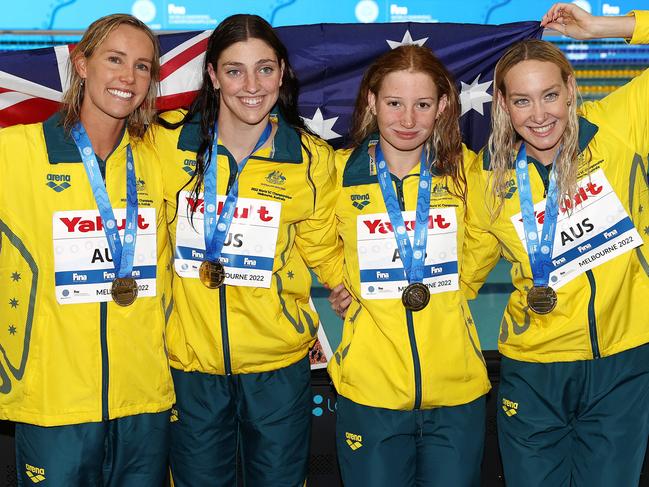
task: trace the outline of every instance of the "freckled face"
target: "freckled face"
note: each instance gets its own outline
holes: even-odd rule
[[[370,109],[376,114],[382,147],[388,144],[399,151],[406,152],[420,151],[433,132],[437,116],[446,108],[447,100],[445,95],[439,98],[437,88],[432,78],[427,73],[404,71],[396,71],[387,75],[384,79],[377,94],[370,92],[368,98]]]

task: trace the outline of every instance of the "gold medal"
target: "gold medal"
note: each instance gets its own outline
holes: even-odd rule
[[[136,280],[131,277],[123,277],[121,278],[117,278],[113,280],[111,288],[111,295],[114,302],[120,306],[124,306],[125,307],[131,305],[136,300],[138,293],[138,288]]]
[[[424,309],[430,300],[430,292],[427,286],[422,283],[410,283],[402,293],[402,302],[405,308],[414,311],[418,311]]]
[[[201,263],[199,270],[199,277],[202,283],[207,287],[211,289],[215,289],[221,286],[225,279],[225,271],[223,265],[217,261],[208,261],[206,260]]]
[[[541,315],[548,314],[556,307],[557,301],[557,294],[550,286],[534,286],[528,291],[527,300],[528,307],[534,312]]]

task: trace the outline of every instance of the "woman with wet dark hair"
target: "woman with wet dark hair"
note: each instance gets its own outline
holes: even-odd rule
[[[312,268],[323,282],[333,287],[341,282],[341,258],[333,225],[333,152],[328,145],[308,132],[297,113],[297,83],[284,47],[269,24],[255,15],[235,15],[224,20],[210,36],[204,66],[203,83],[197,99],[189,109],[165,114],[156,139],[164,161],[165,189],[170,230],[175,251],[174,307],[168,332],[169,355],[178,398],[172,419],[171,467],[175,486],[215,485],[236,486],[237,449],[243,461],[244,482],[248,485],[301,486],[306,478],[311,415],[310,369],[307,354],[317,335],[318,317],[309,300]]]

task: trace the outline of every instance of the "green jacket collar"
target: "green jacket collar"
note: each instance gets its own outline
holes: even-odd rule
[[[42,125],[47,150],[48,158],[50,164],[67,163],[82,163],[81,158],[76,145],[70,136],[66,134],[62,124],[61,115],[56,113],[45,121]]]
[[[343,172],[342,185],[345,187],[377,183],[376,170],[372,171],[368,151],[369,147],[378,143],[379,137],[379,133],[373,133],[368,136],[361,144],[353,150],[347,162]],[[434,166],[431,172],[433,176],[437,175]]]
[[[357,147],[353,150],[346,164],[343,172],[342,183],[343,187],[348,187],[376,183],[377,179],[376,173],[371,170],[370,158],[368,152],[369,145],[376,145],[379,140],[378,134],[374,133],[369,136]]]
[[[289,163],[298,164],[303,162],[302,153],[302,147],[299,132],[289,125],[279,113],[274,110],[271,114],[271,119],[277,122],[278,128],[273,141],[273,147],[269,158],[255,156],[254,159],[263,160],[271,162]],[[177,147],[178,149],[193,152],[197,152],[200,145],[200,115],[196,114],[183,124],[179,137]],[[229,154],[228,150],[220,144],[218,149],[220,153]]]
[[[583,152],[599,130],[598,126],[589,121],[585,118],[580,116],[578,120],[578,141],[579,153]],[[483,170],[490,170],[490,157],[489,152],[486,147],[483,150]],[[512,169],[514,168],[512,160]]]
[[[64,130],[60,113],[56,113],[45,121],[42,125],[45,140],[49,163],[51,164],[68,163],[81,163],[82,161],[77,147],[73,139]],[[120,139],[120,141],[113,151],[113,154],[120,146],[128,144],[128,139],[127,132],[124,127]],[[98,156],[97,158],[100,164],[105,161],[100,161]]]

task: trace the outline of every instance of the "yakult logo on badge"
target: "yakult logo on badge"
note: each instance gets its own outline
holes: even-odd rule
[[[389,220],[376,219],[374,220],[364,220],[363,223],[367,228],[370,235],[378,233],[383,234],[393,233],[393,227]],[[452,222],[446,220],[443,215],[439,214],[434,215],[429,215],[428,222],[428,229],[432,229],[437,228],[442,229],[446,229],[451,226]],[[413,231],[417,220],[404,220],[406,231]]]
[[[189,209],[192,213],[198,211],[199,213],[204,214],[204,198],[198,198],[186,197],[186,201]],[[234,219],[247,219],[251,217],[251,213],[255,211],[252,206],[244,206],[246,207],[236,206],[234,213]],[[269,222],[273,220],[273,215],[268,210],[265,205],[261,205],[256,211],[259,219],[263,222]],[[220,215],[224,206],[224,202],[218,202],[217,215]]]
[[[74,217],[60,217],[59,220],[64,226],[68,233],[73,233],[78,232],[85,233],[99,231],[103,231],[104,227],[101,217],[97,216],[89,219],[85,219],[79,216]],[[138,229],[143,230],[149,228],[150,224],[141,213],[138,216]],[[122,230],[126,227],[126,218],[116,220],[118,230]]]
[[[63,191],[71,186],[71,176],[66,174],[50,174],[52,173],[46,175],[46,185],[57,193]]]
[[[579,187],[572,200],[566,199],[558,205],[561,214],[564,215],[577,206],[583,203],[589,199],[600,194],[603,190],[603,186],[591,182],[587,182]],[[541,211],[539,212],[535,212],[535,216],[539,224],[543,224],[544,220],[545,211]],[[518,220],[522,222],[522,217]]]

